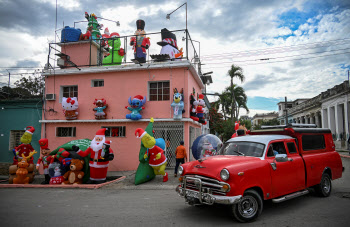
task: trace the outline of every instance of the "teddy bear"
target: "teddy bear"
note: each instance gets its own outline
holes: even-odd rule
[[[63,177],[66,180],[61,184],[81,184],[83,183],[83,179],[84,173],[82,170],[84,165],[84,161],[82,160],[76,159],[72,159],[71,162],[70,167],[70,171],[66,172]]]

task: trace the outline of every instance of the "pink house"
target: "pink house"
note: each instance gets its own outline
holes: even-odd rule
[[[114,66],[81,67],[80,70],[74,67],[55,70],[47,70],[43,75],[45,79],[45,91],[46,97],[42,122],[42,137],[48,138],[51,150],[71,140],[88,138],[93,139],[97,130],[104,126],[108,128],[106,136],[112,141],[111,147],[115,155],[115,159],[110,163],[109,171],[119,171],[136,170],[139,163],[138,158],[141,140],[135,137],[135,128],[146,128],[151,117],[155,119],[154,128],[156,138],[163,138],[168,141],[166,151],[168,159],[168,167],[175,167],[175,150],[181,140],[185,141],[185,146],[190,157],[190,146],[196,137],[201,134],[201,124],[190,119],[190,101],[189,97],[192,92],[200,93],[204,86],[193,65],[187,60],[179,61],[153,62],[142,64],[126,64]],[[69,55],[71,61],[77,62],[81,65],[89,65],[91,61],[87,53],[91,51],[89,43],[85,42],[77,42],[60,46],[62,53]],[[147,97],[145,109],[141,111],[142,119],[137,121],[126,119],[126,115],[131,112],[124,107],[128,105],[128,98],[140,95]],[[184,97],[185,111],[182,120],[177,121],[173,120],[173,110],[170,105],[173,101],[173,88],[184,89]],[[77,97],[79,104],[77,120],[67,120],[62,112],[62,97]],[[95,120],[94,110],[95,106],[92,102],[96,99],[104,98],[107,102],[107,120]],[[96,60],[98,48],[92,48],[91,56]]]

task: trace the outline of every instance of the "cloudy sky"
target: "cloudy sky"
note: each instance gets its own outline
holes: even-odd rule
[[[256,113],[277,111],[277,103],[284,100],[285,95],[290,100],[301,98],[311,98],[341,82],[347,80],[350,67],[350,1],[346,0],[248,0],[213,0],[209,1],[187,0],[188,29],[192,39],[200,42],[200,51],[203,73],[211,71],[214,83],[206,87],[208,93],[221,92],[228,84],[230,80],[226,73],[232,64],[242,67],[246,80],[242,83],[237,80],[233,81],[245,89],[248,96],[248,105],[251,117]],[[85,20],[84,12],[93,13],[100,17],[120,22],[120,27],[109,21],[99,21],[112,32],[116,31],[122,36],[134,34],[136,19],[146,20],[146,33],[159,32],[163,27],[172,30],[185,29],[186,23],[184,6],[172,14],[170,20],[164,19],[167,15],[186,1],[154,1],[123,0],[117,1],[91,0],[57,0],[57,23],[56,19],[56,0],[0,0],[0,80],[0,87],[8,84],[8,71],[11,71],[11,85],[22,76],[27,76],[46,65],[48,54],[48,43],[60,40],[60,29],[64,26],[73,26],[75,22]],[[158,52],[157,39],[151,39],[151,49]],[[79,23],[80,28],[85,32],[86,24]],[[199,43],[194,41],[194,46],[199,49]],[[177,34],[177,38],[180,43],[181,34]],[[29,67],[20,70],[14,67]],[[55,38],[55,27],[58,31]],[[217,98],[209,97],[212,101]]]

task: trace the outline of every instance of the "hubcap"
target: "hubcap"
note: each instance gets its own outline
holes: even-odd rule
[[[256,213],[258,209],[258,204],[254,197],[250,196],[244,196],[242,201],[241,202],[238,207],[239,212],[242,216],[246,218],[250,218],[254,216]]]
[[[330,190],[330,182],[329,178],[325,178],[324,181],[323,188],[324,192],[328,194]]]

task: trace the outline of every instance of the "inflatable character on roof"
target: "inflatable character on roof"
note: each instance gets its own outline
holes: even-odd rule
[[[136,21],[137,30],[135,32],[136,37],[132,37],[130,40],[130,45],[133,46],[134,54],[134,58],[136,59],[133,59],[135,63],[145,63],[146,61],[146,56],[147,52],[146,51],[150,46],[150,42],[149,38],[145,36],[145,30],[144,32],[145,23],[144,21],[139,19],[139,20]]]
[[[101,36],[105,39],[108,39],[107,46],[112,48],[108,54],[103,60],[103,65],[120,65],[124,57],[125,53],[124,49],[119,47],[121,46],[120,35],[116,32],[111,33],[109,36],[106,33],[106,32],[109,33],[108,28],[106,28],[105,31],[105,34]],[[106,41],[104,41],[103,42],[106,46]]]
[[[155,176],[156,175],[162,175],[163,177],[163,182],[169,181],[168,180],[168,174],[165,170],[167,163],[167,159],[164,153],[165,143],[164,139],[160,138],[156,140],[155,138],[150,135],[144,130],[141,128],[139,128],[135,130],[135,135],[137,138],[141,138],[141,141],[143,145],[147,149],[144,155],[144,159],[149,161],[149,165],[153,168]],[[160,142],[162,147],[157,146],[157,142]]]
[[[162,40],[161,42],[157,42],[158,45],[162,46],[161,52],[160,53],[161,55],[164,54],[168,55],[171,60],[181,60],[181,59],[183,55],[182,48],[179,51],[177,44],[176,35],[164,28],[164,29],[161,30],[161,34]]]
[[[142,116],[140,113],[141,109],[142,110],[146,108],[142,106],[146,103],[146,97],[142,97],[141,95],[136,95],[131,101],[131,95],[128,100],[129,104],[132,107],[125,106],[125,108],[131,111],[131,113],[126,115],[127,120],[128,119],[135,120],[139,120],[143,117]]]
[[[48,147],[48,139],[44,138],[42,139],[40,139],[39,142],[41,152],[41,156],[38,160],[36,165],[36,169],[39,170],[40,163],[42,163],[45,177],[45,180],[40,184],[49,184],[50,180],[49,172],[48,168],[50,163],[48,159],[49,155],[51,151]]]
[[[176,120],[180,120],[182,119],[182,115],[184,112],[183,92],[183,88],[181,91],[182,92],[178,92],[177,88],[174,89],[174,94],[173,98],[174,100],[172,104],[171,103],[171,108],[172,106],[174,110],[174,114],[173,119]]]
[[[90,179],[87,183],[94,183],[98,184],[106,181],[107,172],[110,160],[111,162],[114,158],[113,150],[110,147],[110,141],[105,140],[105,134],[106,128],[102,128],[97,131],[95,136],[91,143],[89,148],[84,151],[80,150],[78,146],[72,146],[72,149],[78,153],[81,157],[85,157],[91,154],[89,163],[90,169]]]

